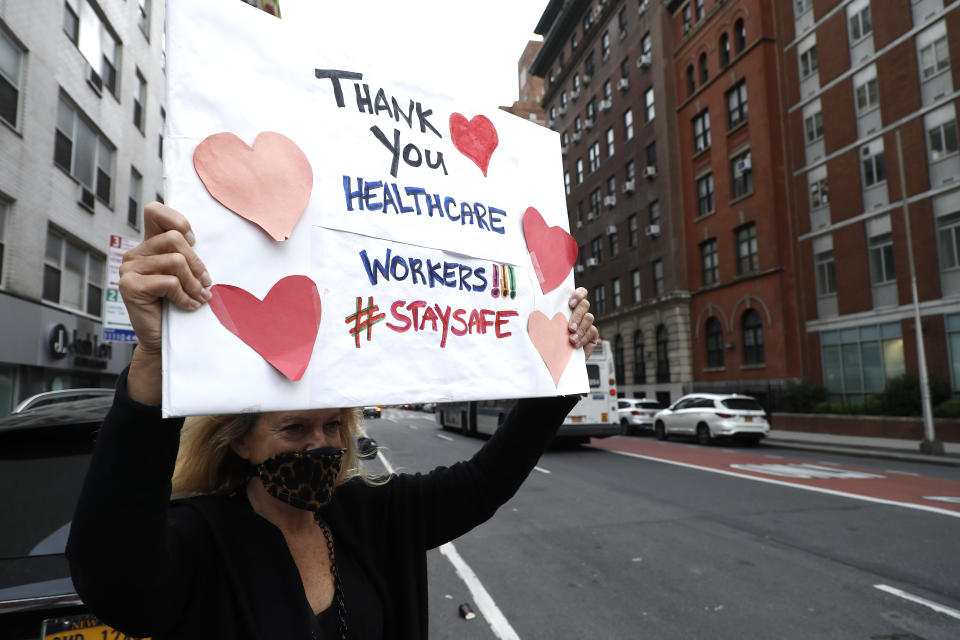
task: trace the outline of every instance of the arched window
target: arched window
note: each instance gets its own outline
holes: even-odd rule
[[[699,62],[700,80],[701,86],[707,82],[708,78],[707,60],[706,53],[701,53],[699,58]]]
[[[617,334],[614,340],[614,354],[615,376],[618,383],[625,382],[624,349],[623,339],[621,335]]]
[[[719,44],[720,56],[720,63],[721,67],[726,67],[730,61],[730,45],[728,33],[722,33]]]
[[[633,345],[634,351],[634,376],[633,380],[635,384],[646,384],[646,368],[643,333],[641,330],[636,330],[633,337],[634,341]]]
[[[714,368],[724,366],[723,337],[723,331],[721,322],[715,317],[712,316],[707,319],[705,328],[707,367]]]
[[[688,95],[692,95],[695,90],[695,72],[692,64],[687,66],[687,77]]]
[[[745,46],[745,27],[743,19],[738,19],[735,24],[734,29],[734,41],[736,53],[738,54],[742,52]]]
[[[765,362],[765,356],[763,330],[761,316],[755,309],[747,309],[742,316],[742,331],[744,364],[761,364]]]
[[[661,324],[656,328],[656,378],[658,383],[670,382],[670,371],[668,355],[668,332],[666,326]]]

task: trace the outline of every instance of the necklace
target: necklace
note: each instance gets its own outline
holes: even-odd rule
[[[326,541],[332,575],[334,579],[334,586],[335,590],[334,597],[336,602],[338,617],[338,629],[341,640],[347,640],[347,631],[346,608],[343,593],[342,583],[339,574],[335,558],[334,546],[331,533],[328,526],[320,517],[319,512],[315,512],[315,517],[316,521],[322,532]]]

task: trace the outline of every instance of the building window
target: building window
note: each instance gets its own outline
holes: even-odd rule
[[[78,48],[90,67],[91,72],[89,78],[98,91],[105,85],[115,97],[117,94],[117,72],[119,56],[119,44],[112,34],[112,30],[102,22],[88,0],[66,0],[64,13],[63,28],[68,37]]]
[[[704,0],[694,0],[695,6],[695,18],[697,22],[703,19],[705,13],[704,8]]]
[[[561,141],[562,147],[568,147],[569,141],[569,136],[567,131],[564,131],[561,135]]]
[[[814,258],[817,292],[818,296],[827,296],[837,293],[833,250],[830,249],[816,254]]]
[[[582,123],[579,115],[574,118],[574,129],[575,133],[580,133],[582,129]],[[575,141],[578,141],[578,138],[575,137]]]
[[[654,91],[653,87],[651,87],[646,90],[644,99],[645,103],[645,121],[649,122],[653,120],[655,116]]]
[[[618,382],[625,382],[624,350],[623,339],[621,335],[617,334],[614,339],[614,346],[613,350],[615,371],[615,377]]]
[[[627,12],[626,7],[622,7],[618,14],[618,24],[620,36],[621,39],[625,38],[627,34]]]
[[[597,236],[592,239],[591,244],[591,248],[592,256],[598,264],[602,263],[603,256],[602,255],[602,236]]]
[[[746,40],[745,25],[743,19],[738,19],[735,24],[734,29],[734,37],[735,49],[737,54],[741,53],[745,47],[745,38]]]
[[[615,232],[608,235],[608,239],[610,248],[610,252],[611,258],[616,258],[619,252],[618,239],[618,234],[619,233]],[[615,306],[619,306],[617,303]]]
[[[858,3],[853,3],[848,9],[848,21],[849,25],[851,42],[855,42],[860,40],[872,32],[872,26],[870,5],[868,0]]]
[[[594,54],[592,50],[587,56],[584,63],[584,75],[591,77],[595,74],[595,67]]]
[[[730,47],[729,37],[727,33],[723,33],[720,38],[719,44],[720,58],[720,65],[722,69],[729,65],[731,52]]]
[[[73,43],[77,45],[79,38],[79,8],[80,0],[67,0],[64,4],[64,15],[62,28],[64,32]]]
[[[556,119],[557,115],[557,109],[554,105],[550,107],[549,116],[550,120],[553,121]]]
[[[91,122],[61,95],[58,104],[54,157],[55,164],[69,173],[81,183],[86,190],[81,199],[85,206],[92,209],[94,196],[110,207],[114,171],[115,147],[95,129]]]
[[[728,110],[728,128],[733,128],[748,120],[748,110],[747,91],[745,81],[742,81],[732,89],[726,93]]]
[[[800,76],[801,80],[805,79],[814,73],[818,71],[818,64],[816,44],[815,43],[799,54],[800,72]]]
[[[654,296],[661,296],[664,292],[664,280],[663,263],[661,259],[657,259],[652,262],[653,282]]]
[[[615,196],[616,192],[616,177],[612,175],[608,177],[607,184],[607,193],[611,196]]]
[[[705,328],[706,346],[706,355],[707,367],[712,368],[719,368],[724,366],[723,336],[722,323],[715,317],[712,316],[707,319]]]
[[[958,152],[958,132],[957,123],[952,105],[947,106],[927,115],[925,119],[927,128],[927,138],[931,164]]]
[[[683,7],[682,12],[682,32],[684,35],[690,31],[691,25],[691,7],[689,3]]]
[[[578,45],[578,40],[577,33],[575,30],[571,37],[571,49],[575,51],[577,49]]]
[[[861,148],[861,160],[863,185],[868,188],[878,184],[886,180],[884,151],[882,138],[879,138]]]
[[[718,249],[716,239],[710,239],[700,245],[702,282],[702,286],[708,286],[714,284],[719,281],[718,262]]]
[[[594,294],[593,296],[597,315],[601,315],[606,313],[605,289],[604,285],[599,285],[594,288]]]
[[[641,40],[641,54],[652,54],[652,38],[650,32],[644,34]]]
[[[660,222],[660,206],[658,200],[654,200],[648,204],[649,222],[650,224],[659,226]]]
[[[706,215],[714,211],[714,186],[712,173],[708,173],[697,180],[697,189],[698,217]]]
[[[644,347],[643,334],[641,330],[636,330],[633,337],[634,359],[634,376],[633,380],[634,384],[646,384],[646,368]]]
[[[596,103],[596,98],[591,98],[593,99],[589,100],[586,106],[586,123],[588,126],[596,123],[597,118]]]
[[[628,246],[635,249],[638,245],[638,226],[637,215],[633,214],[628,217]]]
[[[146,83],[138,68],[136,74],[136,85],[133,104],[133,124],[142,132],[144,131],[145,119]]]
[[[798,17],[810,10],[812,7],[812,0],[795,0],[795,16]]]
[[[827,388],[830,400],[843,400],[862,403],[868,393],[882,390],[888,380],[904,373],[905,367],[903,343],[899,321],[887,324],[856,327],[820,333],[824,384]]]
[[[705,110],[694,117],[692,122],[694,137],[694,152],[697,153],[706,149],[711,146],[709,110]]]
[[[131,167],[130,184],[130,190],[128,204],[128,224],[135,229],[139,229],[139,215],[141,207],[142,191],[142,176],[135,168]]]
[[[601,41],[601,48],[602,60],[606,61],[609,56],[610,52],[610,38],[609,31],[604,31]]]
[[[659,383],[666,383],[670,382],[670,376],[669,355],[668,350],[669,346],[667,326],[660,324],[656,330],[656,381]]]
[[[577,179],[577,185],[582,184],[584,180],[584,167],[582,158],[578,158],[576,163]]]
[[[8,204],[4,201],[0,199],[0,284],[3,280],[4,252],[5,246],[5,233],[6,215],[8,208]]]
[[[166,117],[165,110],[162,106],[160,109],[160,115],[161,123],[160,130],[158,136],[158,155],[161,160],[163,159],[163,136],[164,136]],[[566,133],[564,133],[564,138],[566,137]],[[566,144],[566,140],[564,140],[564,145]]]
[[[646,146],[645,150],[646,166],[656,168],[657,166],[657,159],[656,142],[654,141]]]
[[[603,95],[605,100],[612,100],[612,84],[610,79],[604,82],[603,89]]]
[[[937,218],[938,232],[938,239],[941,269],[945,270],[960,267],[960,211]],[[0,221],[0,229],[2,229],[2,221]],[[960,378],[956,381],[960,384]]]
[[[619,278],[612,280],[612,301],[614,309],[619,309],[621,306],[621,287]]]
[[[641,299],[641,294],[640,269],[634,269],[631,273],[631,282],[633,301],[636,304],[640,303]]]
[[[707,83],[709,78],[708,73],[707,60],[706,53],[701,53],[699,57],[698,65],[700,78],[700,82],[701,86]]]
[[[634,132],[633,125],[633,118],[632,109],[628,109],[624,112],[624,116],[623,118],[624,122],[625,138],[626,141],[633,139]]]
[[[920,49],[920,61],[923,81],[950,67],[948,44],[945,34],[931,43],[925,46]]]
[[[741,227],[736,230],[737,258],[738,274],[744,274],[758,270],[758,247],[755,223],[751,223]]]
[[[692,95],[695,91],[695,73],[693,65],[688,65],[687,70],[687,81],[688,95]]]
[[[600,150],[599,142],[595,142],[588,148],[588,164],[589,172],[593,173],[599,168]]]
[[[614,131],[613,127],[609,127],[606,132],[606,147],[607,157],[612,157],[615,152],[615,140]]]
[[[753,192],[752,169],[751,152],[748,150],[735,156],[730,160],[731,176],[731,187],[733,200],[747,195]]]
[[[588,217],[589,219],[593,219],[599,217],[601,210],[601,204],[602,200],[600,188],[596,188],[590,194],[590,213]]]
[[[578,228],[582,226],[583,222],[583,201],[579,201],[577,204],[576,215],[576,219]],[[580,256],[582,259],[582,249],[580,252]]]
[[[620,76],[625,79],[629,77],[629,72],[630,66],[628,58],[624,58],[621,62],[620,67]]]
[[[145,36],[149,39],[150,19],[150,10],[151,0],[138,0],[138,26]]]
[[[896,281],[896,276],[892,234],[888,232],[871,237],[868,242],[871,280],[873,285],[877,285]]]
[[[870,66],[855,74],[853,78],[853,82],[857,114],[863,114],[879,106],[877,75],[875,64]]]
[[[819,100],[815,100],[815,104],[811,105],[809,114],[804,108],[804,129],[806,144],[811,144],[819,140],[823,137],[823,126],[822,111]]]
[[[810,187],[811,209],[815,209],[829,205],[829,189],[828,182],[825,171],[825,167],[822,167],[822,171],[817,173],[822,173],[822,178],[818,175],[811,175]]]
[[[627,181],[631,181],[635,180],[635,162],[631,158],[625,165],[625,178]]]
[[[571,195],[571,177],[569,171],[565,171],[564,174],[565,193],[567,196]]]
[[[742,316],[742,333],[744,364],[761,364],[765,362],[764,341],[762,322],[760,314],[755,309],[747,309]]]
[[[105,262],[103,257],[88,251],[59,233],[48,229],[46,243],[43,277],[43,299],[65,307],[96,316],[101,316],[101,309]]]
[[[17,128],[18,118],[18,108],[21,89],[24,52],[12,39],[0,25],[0,118],[9,124],[12,128]]]

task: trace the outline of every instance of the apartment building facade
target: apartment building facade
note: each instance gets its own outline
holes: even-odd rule
[[[749,393],[773,405],[786,382],[802,377],[800,327],[795,290],[794,250],[785,174],[784,137],[779,91],[779,56],[774,4],[766,0],[672,0],[666,3],[672,19],[670,26],[675,42],[672,71],[677,89],[675,117],[677,121],[681,189],[683,195],[682,228],[687,240],[685,257],[691,293],[690,317],[694,389],[700,391]]]
[[[931,377],[950,382],[955,394],[960,388],[960,156],[958,152],[957,113],[960,95],[960,3],[947,0],[882,1],[878,0],[795,0],[780,7],[779,20],[784,102],[787,113],[788,172],[799,252],[798,287],[802,316],[806,377],[824,383],[833,399],[858,402],[900,373],[917,371],[918,361],[913,318],[909,237],[911,241],[926,357]],[[901,149],[905,181],[900,179]]]
[[[529,41],[525,47],[518,62],[518,99],[510,106],[502,106],[500,109],[541,125],[545,125],[544,110],[540,103],[544,92],[544,82],[543,78],[530,74],[528,69],[542,46],[542,41]]]
[[[142,205],[162,196],[162,140],[165,85],[162,48],[163,2],[156,0],[66,0],[62,2],[0,2],[0,319],[0,416],[21,400],[39,391],[86,386],[110,386],[130,358],[131,345],[103,342],[102,329],[108,246],[111,233],[130,238],[142,237]]]
[[[547,6],[535,31],[545,39],[529,70],[546,81],[543,103],[548,126],[560,133],[570,229],[580,248],[575,273],[576,283],[587,288],[601,338],[612,343],[620,395],[634,397],[656,397],[666,404],[689,390],[691,378],[690,321],[682,208],[677,181],[678,169],[672,141],[676,138],[674,113],[674,77],[671,71],[672,30],[662,1],[552,0]]]

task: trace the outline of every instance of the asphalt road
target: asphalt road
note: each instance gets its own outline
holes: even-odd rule
[[[762,447],[703,447],[687,442],[660,443],[646,437],[610,438],[598,443],[625,453],[594,447],[549,451],[518,494],[489,521],[429,558],[431,638],[603,639],[608,638],[709,639],[787,639],[956,640],[960,634],[960,503],[960,468]],[[402,471],[421,471],[469,457],[483,442],[440,430],[430,414],[390,409],[381,420],[368,421],[369,433],[387,448],[388,463]],[[477,579],[462,579],[449,557],[458,556]],[[478,616],[469,622],[458,617],[458,605],[469,601]],[[491,601],[479,606],[477,583]]]

